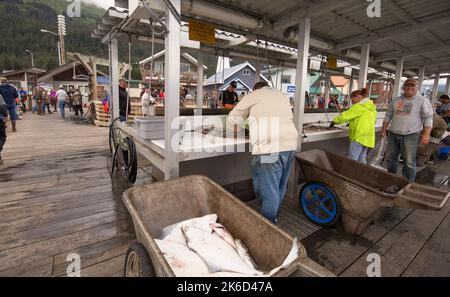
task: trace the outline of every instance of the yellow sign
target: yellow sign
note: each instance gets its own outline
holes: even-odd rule
[[[327,68],[330,69],[336,69],[337,67],[337,59],[336,57],[332,55],[328,55],[327,60]]]
[[[215,28],[212,26],[208,24],[192,20],[190,20],[189,23],[189,39],[192,40],[201,42],[209,44],[215,44]]]

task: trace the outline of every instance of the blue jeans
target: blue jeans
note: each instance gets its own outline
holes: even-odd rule
[[[398,158],[400,153],[404,161],[403,166],[403,176],[412,182],[415,181],[416,175],[416,159],[417,149],[419,138],[419,134],[415,133],[407,135],[400,135],[390,132],[389,132],[387,149],[386,152],[386,159],[388,172],[395,174],[397,173],[399,163]]]
[[[257,200],[261,203],[261,207],[260,211],[262,215],[274,223],[276,223],[279,209],[285,195],[288,181],[289,174],[293,160],[294,160],[295,153],[294,151],[268,155],[254,155],[252,158],[251,166],[253,185]]]
[[[17,114],[16,105],[14,102],[12,105],[8,106],[8,110],[10,118],[10,120],[14,121],[17,120]]]
[[[59,101],[59,106],[61,114],[61,117],[64,118],[65,118],[65,108],[66,102],[64,101]]]
[[[348,154],[350,159],[357,161],[363,164],[367,164],[367,158],[368,148],[364,146],[359,143],[351,141],[350,144],[349,150],[349,154]]]

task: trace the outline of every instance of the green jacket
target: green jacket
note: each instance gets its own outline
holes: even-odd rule
[[[377,112],[375,104],[369,99],[367,98],[356,104],[352,105],[353,106],[332,121],[336,124],[342,124],[348,122],[350,123],[349,130],[349,136],[350,140],[358,143],[366,147],[371,148],[375,148],[375,125],[377,117]]]

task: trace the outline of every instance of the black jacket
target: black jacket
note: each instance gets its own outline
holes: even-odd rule
[[[127,108],[128,92],[125,90],[127,89],[121,89],[123,88],[119,87],[119,102],[120,116],[121,116],[125,117],[127,112]],[[128,114],[132,113],[131,112],[131,104],[132,103],[128,102]]]
[[[8,115],[8,109],[7,105],[2,96],[1,94],[0,97],[0,121],[2,118],[6,118]]]

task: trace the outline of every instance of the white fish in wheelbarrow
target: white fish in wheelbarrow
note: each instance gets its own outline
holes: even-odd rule
[[[214,233],[215,233],[232,247],[236,250],[240,257],[251,267],[256,269],[256,265],[251,257],[247,248],[242,242],[242,241],[238,239],[234,239],[234,238],[228,230],[222,225],[218,223],[213,223],[215,224],[210,224],[210,226]]]
[[[263,272],[259,271],[252,267],[243,260],[232,246],[220,238],[220,237],[195,227],[183,226],[182,231],[186,238],[188,247],[199,255],[207,265],[210,273],[223,272],[234,272],[249,275],[264,276]]]
[[[169,265],[172,269],[174,273],[177,277],[209,277],[210,275],[207,265],[204,262],[196,253],[192,251],[186,246],[182,244],[168,240],[156,240],[155,241],[160,249]]]

